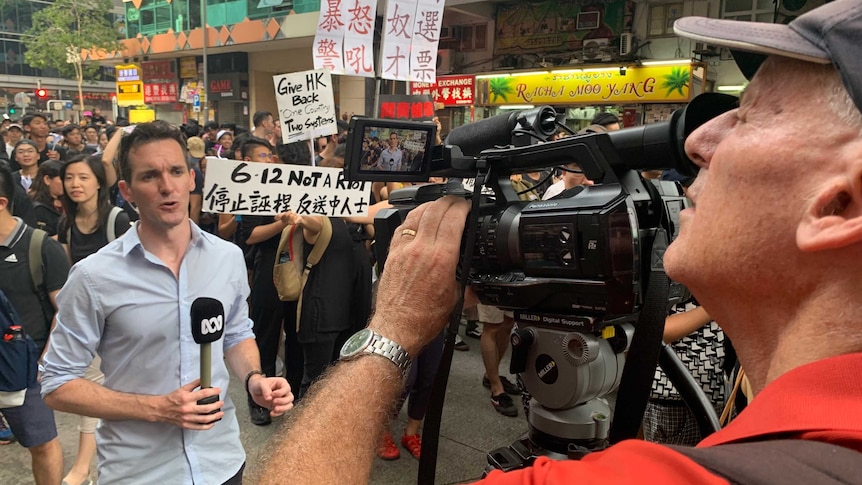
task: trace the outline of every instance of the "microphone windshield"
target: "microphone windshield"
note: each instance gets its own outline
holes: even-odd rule
[[[199,297],[192,302],[191,311],[191,327],[193,337],[196,343],[201,344],[214,342],[220,339],[224,330],[224,308],[221,302],[215,299],[206,297]]]
[[[445,140],[445,145],[457,145],[465,156],[477,156],[481,151],[499,146],[509,146],[512,141],[513,131],[517,128],[533,132],[538,138],[546,139],[556,132],[556,112],[551,106],[540,106],[531,109],[515,111],[498,115],[475,122],[460,126],[452,130]]]

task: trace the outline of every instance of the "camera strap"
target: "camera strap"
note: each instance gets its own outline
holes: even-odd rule
[[[443,353],[431,393],[423,427],[423,436],[417,480],[418,485],[430,485],[434,483],[435,478],[441,421],[446,391],[454,350],[455,337],[458,331],[464,301],[463,296],[469,276],[470,266],[472,262],[476,236],[478,231],[479,207],[481,196],[481,189],[484,185],[487,174],[487,169],[480,169],[475,180],[474,190],[471,202],[471,211],[467,219],[465,230],[466,239],[465,246],[460,263],[458,278],[462,297],[455,306],[450,317],[450,322],[444,335],[445,343]]]
[[[660,352],[669,297],[669,279],[664,270],[662,260],[669,243],[667,232],[662,226],[654,230],[651,245],[648,279],[643,306],[638,319],[621,378],[617,399],[617,404],[609,434],[609,442],[613,444],[623,440],[637,437],[646,407]]]

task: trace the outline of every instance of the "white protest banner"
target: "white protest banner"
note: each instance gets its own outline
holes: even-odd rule
[[[411,44],[410,74],[409,79],[417,81],[431,83],[436,81],[436,74],[437,54],[444,7],[443,2],[438,0],[419,0],[416,8],[414,33]]]
[[[344,74],[343,41],[344,43],[345,25],[343,18],[342,4],[343,0],[321,0],[319,15],[313,50],[314,68],[319,69],[328,68],[335,74]]]
[[[337,133],[335,107],[330,72],[324,69],[273,76],[280,122],[282,123],[282,135],[284,144]]]
[[[373,52],[374,26],[377,9],[377,0],[343,0],[342,15],[346,23],[346,28],[344,46],[344,68],[346,74],[368,77],[375,77]]]
[[[410,73],[410,51],[415,25],[414,17],[417,7],[416,0],[388,0],[383,26],[381,72],[382,79],[407,80]]]
[[[350,182],[345,180],[343,169],[294,165],[248,162],[208,157],[204,188],[203,211],[208,212],[248,215],[275,215],[282,212],[291,211],[301,215],[317,215],[335,217],[367,215],[370,196],[371,182]]]

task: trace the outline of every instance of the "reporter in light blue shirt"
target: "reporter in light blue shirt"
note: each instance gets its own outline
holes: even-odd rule
[[[241,379],[246,379],[253,399],[277,417],[291,408],[293,397],[285,379],[261,376],[259,357],[247,311],[248,283],[241,251],[235,246],[202,231],[188,219],[187,206],[192,180],[180,131],[164,122],[142,124],[122,141],[120,150],[121,190],[126,199],[137,204],[142,218],[130,231],[75,266],[58,298],[59,313],[42,369],[42,390],[46,403],[55,409],[102,418],[97,434],[100,484],[125,483],[202,483],[211,484],[240,483],[245,458],[233,404],[228,395],[229,376],[227,366]],[[212,389],[198,389],[200,346],[192,339],[190,310],[193,301],[202,296],[221,301],[225,318],[223,338],[212,344]],[[103,387],[82,379],[84,371],[96,353],[102,357]],[[224,400],[208,405],[196,405],[200,399],[217,394]]]

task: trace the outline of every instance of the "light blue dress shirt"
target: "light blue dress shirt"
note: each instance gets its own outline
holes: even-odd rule
[[[57,321],[42,368],[42,392],[45,396],[73,379],[80,378],[96,353],[102,357],[101,369],[105,375],[104,386],[115,391],[148,395],[165,395],[198,378],[200,373],[200,347],[191,336],[191,303],[198,297],[213,297],[224,304],[225,325],[222,340],[212,343],[212,386],[221,388],[224,416],[212,429],[203,431],[185,430],[170,424],[131,420],[117,421],[102,420],[96,432],[99,460],[99,484],[221,484],[236,474],[245,460],[234,405],[228,395],[229,374],[224,361],[224,352],[243,340],[254,338],[246,302],[249,292],[243,256],[239,248],[201,230],[191,222],[192,237],[176,278],[168,267],[141,245],[136,224],[133,229],[73,267],[66,284],[59,294]]]

